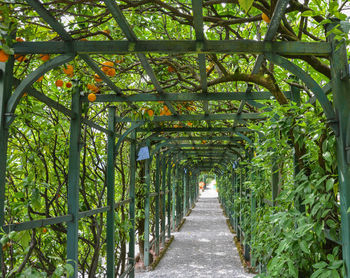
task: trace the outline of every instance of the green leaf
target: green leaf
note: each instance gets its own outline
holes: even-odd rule
[[[239,0],[239,4],[244,11],[245,9],[246,14],[248,12],[251,7],[253,3],[253,0]]]
[[[320,262],[319,262],[313,265],[314,268],[319,268],[317,269],[322,268],[322,269],[325,268],[328,264],[326,262],[322,261]]]
[[[326,184],[326,188],[327,192],[333,189],[334,181],[336,181],[332,178],[331,178],[327,180]]]
[[[306,10],[308,11],[305,11],[300,15],[304,17],[309,17],[314,15],[314,11],[310,10]]]
[[[311,275],[311,277],[309,278],[315,278],[320,277],[320,275],[325,271],[323,270],[325,269],[321,268],[317,270]]]
[[[291,276],[297,278],[298,276],[298,269],[297,269],[292,261],[288,260],[287,264],[288,262],[289,273]]]
[[[332,269],[336,269],[341,268],[343,264],[343,260],[334,260],[328,268]]]
[[[309,254],[310,252],[309,247],[308,249],[308,245],[306,241],[303,240],[299,242],[299,245],[302,251],[305,253]]]

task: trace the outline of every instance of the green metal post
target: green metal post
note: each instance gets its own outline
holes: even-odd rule
[[[183,200],[183,214],[185,217],[187,210],[187,180],[188,170],[184,169],[183,182],[184,183],[183,190],[183,195],[184,193]]]
[[[171,173],[172,167],[170,157],[167,164],[167,184],[168,192],[167,209],[168,219],[167,223],[168,227],[168,238],[172,237],[171,236],[171,212],[172,198],[173,194],[172,190]]]
[[[9,132],[8,127],[6,123],[7,118],[6,115],[6,105],[11,95],[13,66],[14,60],[12,55],[6,63],[0,63],[0,126],[0,182],[0,227],[2,227],[4,223],[4,213],[5,195],[6,177],[7,155],[8,138]],[[2,248],[0,248],[0,265],[3,261]]]
[[[159,254],[159,241],[160,243],[159,234],[159,212],[160,205],[159,207],[160,197],[160,193],[159,191],[160,183],[159,179],[160,175],[160,156],[161,155],[157,154],[156,159],[156,165],[155,184],[155,191],[157,194],[155,197],[155,250],[157,257]]]
[[[175,176],[176,176],[175,180],[176,186],[175,196],[176,200],[176,207],[175,205],[176,211],[176,227],[178,227],[180,223],[180,213],[181,209],[180,202],[180,179],[181,181],[180,174],[179,165],[176,165],[176,172]]]
[[[199,190],[198,183],[197,174],[195,174],[193,178],[194,194],[194,198],[193,202],[197,202],[198,190]]]
[[[239,234],[238,227],[239,217],[238,213],[235,208],[234,213],[234,229],[235,229],[238,240],[240,240],[240,232]],[[238,176],[236,172],[234,174],[234,196],[237,196],[239,192],[238,187]]]
[[[72,110],[75,116],[71,118],[70,131],[69,163],[68,174],[68,214],[73,216],[73,220],[67,223],[67,260],[74,268],[74,273],[73,277],[78,277],[78,228],[79,196],[79,183],[80,161],[80,146],[81,124],[81,111],[80,90],[78,85],[76,85],[72,98]]]
[[[336,51],[336,45],[335,41],[331,41],[333,51],[331,57],[331,65],[332,83],[333,95],[335,110],[339,123],[339,132],[337,135],[337,155],[339,179],[340,207],[341,219],[341,227],[342,249],[343,259],[345,263],[346,271],[346,277],[350,277],[350,213],[348,213],[348,209],[350,206],[350,96],[349,94],[350,90],[349,67],[347,60],[346,46],[344,42]]]
[[[150,208],[150,169],[151,159],[147,159],[145,165],[145,174],[146,186],[145,207],[145,217],[144,238],[144,263],[145,267],[148,267],[150,262],[149,259],[150,246],[149,237],[150,233],[149,232],[149,228]]]
[[[193,181],[192,183],[193,179],[192,173],[190,170],[188,177],[188,181],[189,197],[189,208],[192,208],[193,204]]]
[[[162,198],[162,214],[161,225],[162,243],[161,243],[164,248],[165,244],[165,238],[166,234],[165,230],[166,222],[165,224],[166,216],[166,170],[167,165],[168,164],[164,163],[162,165],[162,181],[161,179],[162,185],[162,193],[163,191]],[[163,156],[164,162],[165,160],[165,156]]]
[[[128,260],[129,265],[134,265],[135,251],[135,186],[136,164],[136,131],[131,132],[131,139],[134,139],[133,140],[130,145],[130,175],[129,196],[130,200],[129,207],[129,213],[130,225],[131,223],[129,230],[129,255],[128,253],[129,262]],[[129,274],[129,278],[134,278],[134,267]]]
[[[256,216],[256,199],[255,194],[252,190],[251,195],[251,236],[250,245],[251,247],[254,241],[254,231]],[[252,267],[255,267],[256,261],[253,252],[251,252],[251,263]]]
[[[174,166],[173,170],[173,174],[172,189],[172,229],[175,230],[176,226],[176,182],[177,184],[176,175],[176,169]]]
[[[239,230],[240,238],[242,238],[243,233],[242,229],[243,225],[242,212],[242,202],[240,202],[239,220]],[[242,187],[243,183],[242,185],[243,176],[242,174],[243,168],[241,168],[240,171],[240,177],[239,181],[240,179],[239,186],[239,192],[240,200],[242,200]]]
[[[109,210],[107,212],[106,242],[107,250],[107,278],[114,278],[115,274],[115,254],[114,250],[115,246],[114,229],[115,205],[115,155],[115,138],[116,140],[115,131],[115,115],[116,107],[108,107],[108,128],[109,132],[107,136],[107,168],[106,172],[107,194],[107,205],[109,206]]]

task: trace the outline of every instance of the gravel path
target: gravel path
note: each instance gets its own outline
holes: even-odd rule
[[[255,276],[245,272],[241,264],[238,252],[233,241],[233,237],[228,228],[217,198],[217,194],[214,188],[211,184],[208,189],[201,194],[200,198],[192,212],[186,221],[180,232],[174,233],[175,238],[164,256],[154,271],[140,273],[136,273],[136,278],[155,278],[166,277],[173,278],[198,277],[202,278],[219,277],[233,277],[242,278]]]

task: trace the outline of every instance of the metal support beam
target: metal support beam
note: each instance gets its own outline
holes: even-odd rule
[[[167,187],[168,191],[167,202],[167,220],[168,218],[167,225],[168,229],[167,234],[169,239],[171,236],[171,215],[172,197],[172,188],[171,173],[172,167],[170,158],[169,157],[167,164]]]
[[[115,274],[115,231],[114,227],[115,217],[115,160],[115,142],[116,138],[115,133],[115,117],[116,107],[108,107],[108,128],[109,132],[107,138],[107,168],[106,172],[107,194],[107,205],[109,206],[109,210],[107,212],[106,237],[107,259],[107,278],[114,278]]]
[[[274,97],[270,92],[263,91],[259,92],[253,92],[249,93],[243,92],[234,92],[196,93],[183,92],[173,93],[150,93],[134,94],[126,96],[124,95],[122,96],[114,94],[102,94],[96,95],[96,102],[105,102],[109,103],[116,102],[147,102],[170,101],[182,102],[191,101],[210,101],[208,100],[216,101],[239,100],[270,100],[274,98]],[[291,91],[285,91],[284,94],[287,98],[291,98]],[[82,100],[84,102],[89,102],[88,97],[83,95]]]
[[[189,115],[167,116],[156,116],[151,120],[148,121],[153,122],[161,122],[184,121],[202,121],[211,120],[215,121],[224,120],[236,120],[240,122],[245,122],[245,120],[253,120],[266,119],[266,116],[263,115],[259,113],[243,113],[239,115],[232,113],[228,114],[222,114],[200,115]],[[147,122],[145,121],[139,120],[135,120],[135,121],[130,118],[126,117],[120,118],[122,117],[117,117],[116,120],[118,122]]]
[[[130,145],[130,174],[129,197],[130,198],[129,211],[130,226],[129,230],[129,247],[128,262],[129,266],[135,264],[135,260],[134,262],[135,256],[135,189],[136,161],[136,131],[133,131],[131,135],[131,139],[133,139]],[[129,275],[130,278],[134,278],[134,269],[133,267]]]
[[[78,278],[78,237],[79,205],[79,186],[80,182],[79,178],[80,166],[80,154],[81,120],[81,113],[80,90],[78,83],[74,88],[74,92],[72,96],[72,110],[75,116],[71,119],[70,132],[69,158],[68,179],[68,192],[67,196],[68,202],[68,214],[72,215],[72,221],[67,222],[67,260],[74,268],[74,278]]]
[[[208,40],[199,49],[197,41],[191,40],[172,41],[166,40],[138,40],[133,42],[122,40],[116,41],[78,41],[66,42],[60,41],[38,42],[18,42],[13,45],[15,53],[23,55],[28,54],[57,54],[72,53],[73,49],[78,54],[132,54],[141,53],[196,54],[202,53],[209,54],[213,53],[232,54],[262,54],[270,52],[281,55],[290,55],[307,56],[312,55],[326,57],[331,53],[331,47],[330,43],[324,42],[302,42],[296,41],[280,42],[266,42],[250,40]]]
[[[153,132],[183,132],[187,133],[196,132],[212,132],[231,133],[235,133],[236,131],[241,132],[257,132],[254,130],[250,129],[246,127],[237,127],[233,128],[227,127],[214,127],[210,128],[204,127],[183,127],[179,128],[165,127],[156,127],[152,128],[139,128],[135,131],[140,132],[145,132],[143,133]]]
[[[188,193],[187,188],[188,184],[187,179],[188,174],[188,170],[184,169],[183,182],[183,196],[184,194],[183,199],[183,214],[185,217],[187,210],[187,201],[188,195],[187,197]]]
[[[148,267],[150,263],[149,259],[150,249],[150,242],[149,238],[150,234],[149,228],[150,218],[150,175],[151,162],[151,159],[146,159],[145,166],[145,175],[146,187],[145,206],[145,210],[144,235],[144,264],[146,268]]]
[[[343,42],[340,46],[338,50],[336,50],[336,42],[333,41],[334,45],[333,46],[334,51],[331,56],[331,67],[333,96],[336,116],[339,121],[339,134],[337,137],[337,156],[339,179],[340,207],[341,223],[342,254],[346,269],[346,278],[350,278],[350,213],[348,213],[348,209],[350,206],[350,94],[350,80],[348,75],[344,77],[344,72],[348,72],[349,66],[347,62],[347,55],[346,46]]]
[[[166,174],[167,166],[165,154],[164,156],[163,154],[161,174],[162,175],[161,184],[161,191],[163,192],[162,197],[162,202],[161,200],[162,206],[162,212],[161,225],[162,239],[161,244],[164,249],[165,244],[166,230],[165,232],[166,222],[166,178]]]
[[[4,216],[5,194],[6,178],[7,156],[7,151],[9,131],[9,126],[5,123],[7,122],[6,117],[11,115],[6,115],[6,107],[7,103],[10,98],[13,78],[13,57],[10,57],[7,63],[0,63],[0,162],[1,160],[0,167],[0,227],[4,226]],[[2,248],[0,248],[0,263],[3,264]]]
[[[159,222],[160,216],[159,218],[160,212],[160,194],[159,196],[160,188],[160,156],[158,153],[156,156],[156,164],[155,183],[155,193],[157,194],[155,197],[155,252],[157,257],[159,255],[160,245],[159,246],[160,240]]]

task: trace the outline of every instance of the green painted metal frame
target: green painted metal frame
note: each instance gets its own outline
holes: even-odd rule
[[[107,260],[107,278],[113,278],[115,275],[115,228],[114,224],[115,220],[115,160],[117,149],[115,146],[115,119],[116,107],[112,106],[108,108],[108,129],[110,132],[107,138],[107,171],[106,175],[107,191],[107,205],[109,206],[109,210],[107,212],[106,230]]]
[[[79,192],[80,182],[79,178],[80,168],[80,146],[81,124],[81,113],[80,90],[79,86],[76,85],[72,99],[72,110],[75,114],[75,117],[71,119],[70,133],[68,177],[68,188],[67,192],[68,214],[72,216],[72,220],[67,222],[67,260],[74,268],[74,277],[78,277],[78,225],[79,217],[78,219],[79,207]]]
[[[114,210],[117,206],[114,200],[114,165],[115,153],[118,148],[113,144],[117,135],[114,130],[115,122],[134,122],[130,119],[114,117],[114,108],[110,108],[108,130],[88,120],[81,118],[81,103],[87,101],[85,96],[80,97],[78,84],[72,99],[72,109],[70,110],[30,87],[36,79],[48,71],[73,59],[78,55],[100,76],[116,95],[98,96],[97,101],[106,102],[164,101],[175,116],[155,116],[152,122],[175,121],[193,121],[234,120],[234,125],[245,120],[253,120],[265,119],[260,114],[242,114],[243,105],[256,100],[271,99],[270,93],[255,93],[250,91],[245,93],[208,93],[205,65],[205,53],[242,53],[259,54],[253,72],[258,71],[264,57],[296,75],[313,92],[320,103],[337,137],[338,164],[340,180],[343,254],[348,273],[350,273],[350,217],[347,210],[350,205],[350,166],[350,100],[347,93],[350,89],[349,70],[344,44],[337,50],[337,43],[330,38],[326,43],[284,42],[270,42],[276,32],[288,1],[284,0],[278,1],[264,42],[243,40],[237,41],[205,41],[203,29],[203,1],[192,1],[196,36],[196,41],[144,41],[138,40],[115,2],[111,0],[103,0],[129,41],[88,42],[75,41],[63,27],[44,7],[39,0],[27,0],[28,4],[65,40],[61,42],[18,42],[13,45],[16,54],[54,53],[63,54],[45,63],[22,80],[14,80],[17,87],[11,95],[13,56],[6,64],[0,63],[0,159],[6,162],[8,127],[13,120],[16,107],[25,90],[44,103],[71,117],[71,130],[68,181],[68,215],[50,219],[37,220],[19,224],[4,226],[4,197],[6,163],[0,164],[0,225],[4,227],[5,232],[11,230],[20,230],[58,223],[67,222],[67,258],[75,268],[75,277],[77,277],[78,239],[78,222],[80,218],[107,211],[107,277],[113,277],[114,263],[114,245],[113,230]],[[89,211],[79,212],[79,174],[80,130],[82,122],[107,134],[108,138],[107,149],[107,184],[108,196],[107,206]],[[193,53],[198,54],[202,93],[191,93],[169,94],[164,93],[144,53]],[[166,166],[159,167],[159,153],[157,153],[156,180],[156,218],[159,223],[160,184],[159,180],[161,172],[163,216],[165,213],[165,187],[168,187],[167,209],[168,217],[168,238],[170,235],[171,203],[173,207],[173,221],[178,222],[185,213],[191,200],[189,175],[184,174],[183,167],[180,163],[182,159],[204,156],[197,152],[174,156],[170,151],[163,155],[168,156]],[[136,54],[151,80],[158,93],[127,96],[103,73],[88,54],[115,54],[115,48],[119,53]],[[304,71],[280,55],[314,55],[331,58],[332,84],[335,110],[325,94],[329,89],[322,88]],[[131,222],[129,252],[130,277],[134,277],[133,270],[135,251],[135,204],[136,132],[152,131],[139,127],[147,121],[140,120],[119,141],[126,140],[130,141],[130,201],[130,208],[129,213]],[[243,100],[236,114],[223,114],[209,115],[207,103],[211,100]],[[197,101],[204,101],[205,115],[179,115],[170,101]],[[158,128],[162,132],[227,132],[234,133],[251,131],[243,127],[225,128],[211,128]],[[198,171],[210,169],[215,165],[224,164],[227,155],[208,155],[201,165],[192,164]],[[179,149],[185,154],[187,150],[182,148],[209,149],[224,149],[224,146],[185,144],[176,144],[172,146],[168,141],[163,146]],[[151,159],[146,161],[146,177],[147,184],[146,211],[149,215],[150,195],[150,179],[149,175]],[[238,177],[234,174],[234,189],[242,195],[241,185],[244,177]],[[201,140],[233,140],[231,136],[204,136]],[[200,140],[193,137],[179,137],[170,140]],[[159,252],[159,224],[156,239],[156,248]],[[198,186],[194,183],[195,200],[198,196]],[[256,201],[252,198],[252,210],[256,210]],[[162,219],[161,230],[165,231],[165,220]],[[155,141],[168,139],[164,137],[156,137]],[[192,176],[195,182],[198,177],[198,173]],[[173,182],[170,174],[174,168]],[[239,219],[236,219],[235,223],[238,228]],[[126,136],[132,132],[132,139]],[[288,91],[286,97],[291,98]],[[183,209],[181,213],[181,201]]]
[[[122,96],[114,94],[104,94],[96,95],[96,102],[106,103],[121,102],[147,102],[170,101],[180,102],[193,101],[218,101],[241,100],[270,100],[275,98],[270,92],[261,91],[263,92],[251,92],[248,94],[244,92],[217,92],[213,93],[209,92],[203,93],[191,93],[187,92],[173,93],[149,93],[135,94],[126,96],[124,95]],[[291,98],[291,91],[285,91],[284,94],[287,98]],[[83,102],[89,102],[87,96],[83,96],[82,99]]]
[[[262,54],[270,52],[281,55],[296,56],[303,56],[314,55],[322,57],[326,57],[330,55],[332,51],[331,43],[325,42],[268,42],[248,40],[208,40],[198,48],[198,42],[193,40],[180,41],[154,40],[138,40],[133,42],[127,41],[71,41],[67,42],[61,41],[56,42],[52,41],[48,42],[18,42],[13,45],[16,54],[64,54],[74,52],[78,54],[127,54],[150,53],[185,54],[194,54],[203,53],[208,54],[212,53],[237,54]]]
[[[130,200],[129,211],[129,219],[131,223],[130,222],[131,225],[129,231],[129,244],[128,263],[129,265],[134,266],[135,262],[134,257],[135,259],[135,202],[135,188],[136,176],[135,178],[136,172],[136,141],[137,135],[135,130],[134,130],[131,135],[131,139],[133,139],[133,140],[130,145],[130,172],[129,195]],[[132,267],[132,271],[128,274],[130,278],[134,278],[134,270]]]

